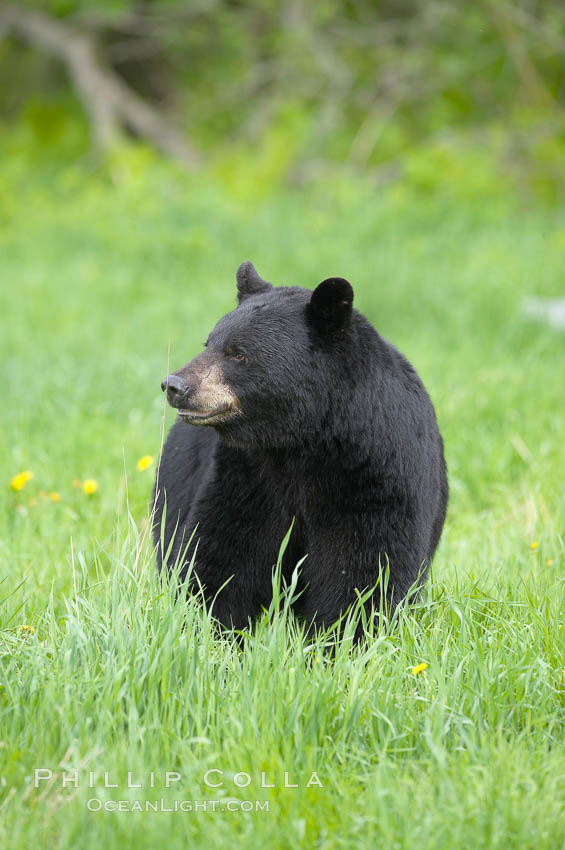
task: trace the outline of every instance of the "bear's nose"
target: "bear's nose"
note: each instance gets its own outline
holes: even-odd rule
[[[172,374],[169,375],[162,381],[161,386],[162,391],[166,391],[168,402],[174,407],[180,407],[180,402],[186,395],[188,387],[184,380],[177,375]]]

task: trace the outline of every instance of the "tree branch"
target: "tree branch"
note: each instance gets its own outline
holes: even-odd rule
[[[58,59],[66,65],[71,81],[89,116],[92,126],[95,143],[102,148],[107,148],[119,138],[121,129],[125,127],[152,144],[164,153],[180,161],[187,167],[194,167],[198,161],[198,156],[188,143],[157,109],[142,98],[110,68],[103,64],[97,54],[94,42],[88,35],[57,19],[48,16],[41,12],[10,5],[0,9],[0,30],[14,35]]]

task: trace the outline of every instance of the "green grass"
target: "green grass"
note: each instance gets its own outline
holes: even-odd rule
[[[0,839],[8,847],[214,847],[565,848],[565,658],[563,470],[565,466],[563,394],[564,335],[522,318],[522,296],[561,293],[565,214],[559,209],[532,208],[511,198],[428,197],[396,189],[386,193],[338,179],[305,191],[269,191],[252,182],[227,188],[210,176],[188,178],[142,158],[118,158],[108,173],[84,177],[79,169],[26,167],[24,157],[0,173],[0,350],[2,425],[0,436],[0,777]],[[165,374],[195,355],[215,321],[235,303],[235,267],[250,258],[268,280],[312,286],[329,275],[345,275],[354,283],[357,307],[416,365],[433,398],[445,440],[452,492],[448,519],[426,594],[420,603],[356,651],[346,642],[333,659],[297,633],[284,603],[273,608],[241,647],[216,636],[198,604],[175,601],[174,587],[158,585],[146,533],[153,469],[138,471],[135,462],[144,454],[156,456],[171,420],[158,385]],[[90,812],[91,800],[218,800],[217,812]],[[269,804],[269,811],[226,811],[230,798]],[[35,475],[19,493],[9,489],[10,478],[27,468]],[[203,776],[211,767],[224,771],[222,788],[206,787]],[[33,788],[34,768],[51,769],[55,779]],[[79,788],[61,786],[61,774],[79,769]],[[99,490],[90,497],[72,483],[96,478]],[[249,787],[237,788],[232,777],[240,771],[251,776]],[[162,788],[166,770],[182,774],[170,789]],[[127,788],[127,771],[145,787]],[[314,770],[323,786],[305,784]],[[429,666],[416,676],[410,670],[423,661]],[[105,771],[118,788],[103,788]],[[60,502],[39,496],[57,490]]]

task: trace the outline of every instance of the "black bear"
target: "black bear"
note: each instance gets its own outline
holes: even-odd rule
[[[294,523],[282,565],[286,580],[302,558],[294,611],[310,625],[329,627],[356,601],[359,592],[378,586],[380,574],[388,569],[386,600],[372,600],[377,610],[381,601],[393,608],[426,573],[440,537],[446,513],[448,490],[443,445],[430,398],[412,366],[353,306],[353,287],[340,276],[325,280],[313,291],[296,286],[274,287],[259,276],[252,263],[246,261],[237,272],[238,306],[220,320],[205,342],[205,350],[161,383],[169,402],[179,413],[165,444],[155,485],[153,530],[159,565],[181,562],[183,575],[194,555],[194,574],[215,616],[226,627],[245,628],[272,600],[272,571],[283,537]]]

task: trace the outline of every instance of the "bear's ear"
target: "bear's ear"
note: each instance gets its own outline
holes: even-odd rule
[[[343,328],[349,323],[352,312],[352,307],[354,294],[351,285],[346,279],[337,277],[327,279],[320,283],[314,291],[310,301],[307,306],[307,316],[311,325],[321,333],[333,333]]]
[[[261,278],[257,272],[253,264],[249,261],[245,261],[239,267],[236,274],[238,297],[238,304],[247,297],[261,292],[265,292],[272,288],[271,284]]]

